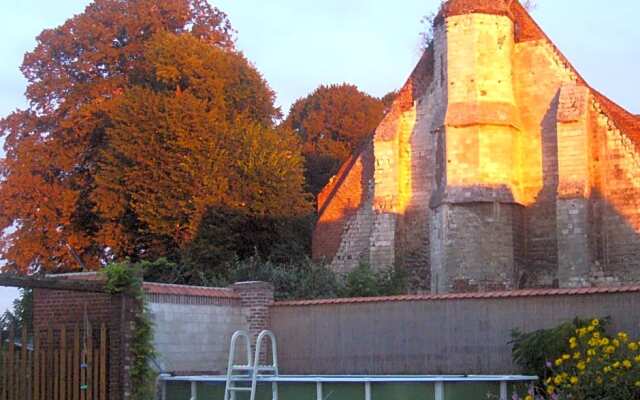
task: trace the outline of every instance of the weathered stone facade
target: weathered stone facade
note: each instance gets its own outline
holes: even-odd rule
[[[499,290],[529,287],[576,287],[640,282],[640,119],[616,105],[588,85],[516,0],[451,0],[445,3],[434,24],[434,39],[370,142],[349,160],[318,197],[319,220],[314,233],[313,250],[315,259],[328,259],[336,271],[347,272],[363,260],[378,268],[396,265],[411,271],[413,289],[437,292]]]

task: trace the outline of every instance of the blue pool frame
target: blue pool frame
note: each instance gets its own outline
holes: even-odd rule
[[[360,383],[364,385],[364,400],[371,400],[371,383],[433,383],[435,388],[435,400],[445,400],[445,383],[499,383],[500,387],[499,400],[508,400],[508,383],[515,383],[531,384],[539,379],[535,376],[515,375],[377,375],[281,375],[277,376],[260,376],[258,381],[264,383],[316,383],[316,399],[323,400],[323,383]],[[198,398],[197,387],[199,383],[209,383],[224,384],[227,376],[177,376],[161,375],[159,379],[161,384],[161,400],[169,400],[166,396],[166,385],[171,382],[190,383],[191,390],[190,400],[204,400]]]

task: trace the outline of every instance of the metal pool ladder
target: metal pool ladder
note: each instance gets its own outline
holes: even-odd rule
[[[255,396],[257,384],[257,379],[261,376],[267,376],[278,377],[277,347],[275,335],[271,331],[263,330],[257,337],[255,349],[255,356],[252,358],[251,349],[251,341],[249,335],[246,331],[239,330],[234,333],[231,339],[229,354],[224,400],[236,400],[236,392],[250,392],[250,400],[255,400]],[[260,365],[260,356],[263,342],[266,338],[270,339],[272,355],[272,365]],[[247,364],[241,365],[235,363],[236,348],[236,344],[239,339],[243,339],[246,349],[246,354]],[[278,400],[278,388],[277,381],[272,380],[272,400]],[[250,383],[250,386],[236,386],[235,383]],[[238,372],[242,374],[236,374]]]

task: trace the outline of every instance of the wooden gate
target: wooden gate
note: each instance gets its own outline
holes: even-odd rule
[[[109,362],[107,348],[108,332],[104,322],[98,329],[92,329],[91,325],[81,328],[77,325],[71,328],[63,327],[36,330],[32,334],[24,327],[19,333],[12,328],[4,332],[0,331],[0,400],[107,400]]]

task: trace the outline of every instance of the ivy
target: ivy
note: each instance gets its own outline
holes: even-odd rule
[[[131,400],[150,400],[154,398],[154,379],[156,374],[149,364],[156,354],[153,344],[153,326],[145,300],[143,288],[142,269],[139,265],[127,263],[112,263],[102,270],[106,278],[106,291],[112,295],[125,293],[135,299],[143,309],[135,314],[133,321],[134,325],[130,351],[132,355],[133,362],[129,373],[132,385]]]

